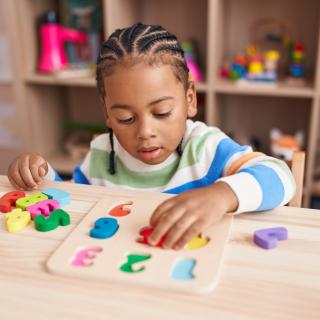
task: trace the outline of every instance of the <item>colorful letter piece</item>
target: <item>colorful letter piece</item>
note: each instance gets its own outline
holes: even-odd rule
[[[137,254],[131,254],[127,255],[127,262],[121,265],[120,268],[121,271],[129,273],[135,273],[143,271],[146,268],[143,266],[139,267],[141,268],[135,269],[133,267],[133,265],[139,262],[141,262],[147,260],[151,258],[151,255],[147,254],[143,255]]]
[[[47,200],[48,198],[47,196],[41,193],[36,193],[38,194],[32,194],[28,196],[23,198],[19,198],[16,202],[16,207],[18,207],[24,210],[28,207],[43,200]]]
[[[34,218],[35,227],[38,231],[45,232],[53,230],[59,226],[59,225],[64,226],[71,224],[70,223],[70,218],[69,214],[65,211],[61,209],[58,209],[51,212],[50,216],[46,219],[44,215],[39,215]]]
[[[103,217],[96,220],[95,223],[94,228],[90,230],[90,237],[91,237],[99,239],[103,239],[112,237],[117,231],[119,227],[117,220],[113,218],[107,218]]]
[[[55,188],[47,188],[43,190],[42,189],[42,193],[48,196],[49,199],[51,199],[55,200],[59,202],[61,207],[68,204],[70,201],[70,194],[67,192],[63,190]]]
[[[142,237],[142,238],[137,239],[137,242],[142,244],[151,245],[148,241],[148,240],[152,233],[153,232],[153,228],[148,226],[143,228],[139,231],[139,235],[143,236]],[[162,247],[163,242],[164,240],[164,236],[156,245],[153,245],[151,246]]]
[[[265,249],[271,249],[276,247],[277,245],[278,240],[287,240],[288,238],[288,232],[286,228],[282,227],[274,227],[276,228],[271,228],[261,229],[254,232],[254,240],[255,244]]]
[[[104,250],[100,247],[90,247],[88,248],[82,249],[78,251],[73,259],[72,258],[71,264],[75,266],[82,267],[88,267],[93,265],[93,261],[98,253],[102,252]]]
[[[44,200],[37,203],[28,207],[27,208],[26,210],[31,213],[31,219],[34,220],[36,216],[42,214],[46,217],[50,216],[50,212],[55,210],[59,208],[60,206],[59,202],[54,200],[48,199],[50,200]]]
[[[26,211],[22,211],[22,208],[18,208],[6,214],[6,218],[7,228],[9,232],[14,233],[19,231],[26,227],[29,223],[31,219],[30,214],[30,213]]]
[[[0,212],[6,213],[11,211],[12,206],[15,206],[18,199],[21,198],[25,197],[25,193],[21,191],[14,191],[4,194],[0,199]]]
[[[132,202],[127,202],[129,203],[122,204],[115,207],[110,210],[109,215],[117,217],[125,216],[129,214],[131,211],[131,209],[129,208],[125,208],[123,207],[127,205],[131,205],[134,203]]]
[[[207,238],[203,238],[201,234],[199,235],[198,235],[194,238],[190,242],[186,244],[186,248],[190,250],[194,249],[198,249],[203,247],[207,245],[210,240],[210,238],[206,237]]]
[[[184,258],[179,260],[175,263],[171,277],[176,280],[191,280],[195,277],[194,276],[192,272],[196,264],[196,260],[194,259]]]

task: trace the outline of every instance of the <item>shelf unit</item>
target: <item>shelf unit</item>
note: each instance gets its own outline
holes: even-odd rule
[[[262,141],[263,151],[268,151],[268,130],[276,125],[290,133],[303,129],[306,136],[307,161],[306,166],[304,206],[308,205],[312,189],[318,137],[320,98],[320,55],[319,51],[320,11],[320,4],[318,0],[309,0],[302,2],[298,0],[271,0],[267,1],[243,0],[102,0],[104,32],[106,36],[116,29],[140,21],[145,23],[160,24],[177,35],[180,40],[193,39],[197,41],[204,74],[204,81],[196,85],[203,105],[203,120],[210,125],[217,125],[227,132],[231,131],[246,135],[255,135]],[[101,116],[98,95],[93,78],[63,79],[37,74],[37,65],[39,48],[36,33],[35,22],[39,15],[50,9],[59,10],[60,0],[19,0],[9,1],[1,0],[5,9],[12,41],[12,55],[15,61],[15,93],[21,121],[21,134],[25,140],[26,149],[38,151],[47,157],[59,171],[66,173],[75,165],[62,154],[63,129],[61,125],[62,119],[67,116],[79,121],[101,122]],[[301,39],[305,44],[307,57],[306,66],[309,81],[307,86],[298,88],[280,82],[275,89],[262,86],[250,87],[239,86],[232,82],[219,79],[218,74],[219,68],[225,60],[230,60],[236,53],[241,52],[249,41],[249,28],[255,20],[270,17],[292,21],[292,32],[295,37]]]

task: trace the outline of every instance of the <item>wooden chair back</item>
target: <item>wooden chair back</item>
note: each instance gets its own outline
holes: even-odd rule
[[[305,158],[305,152],[301,151],[296,151],[298,152],[294,152],[292,161],[289,164],[296,183],[297,188],[294,196],[291,200],[288,205],[292,207],[301,207],[303,194],[303,182],[304,178]]]

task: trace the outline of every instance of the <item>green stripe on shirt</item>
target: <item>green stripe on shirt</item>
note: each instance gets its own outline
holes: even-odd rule
[[[111,175],[108,171],[108,164],[109,154],[108,152],[96,149],[91,149],[90,170],[90,177],[95,178],[107,180],[114,184],[125,185],[130,187],[139,188],[154,188],[164,186],[168,183],[173,175],[176,171],[179,164],[179,158],[172,163],[165,167],[159,170],[150,172],[139,172],[133,171],[127,168],[123,162],[116,156],[115,158],[116,170],[116,175]]]
[[[99,149],[91,149],[90,168],[90,177],[107,180],[113,184],[124,185],[136,188],[154,188],[166,186],[177,171],[189,166],[190,167],[199,162],[203,156],[205,144],[209,136],[222,132],[217,128],[214,129],[201,135],[191,138],[188,142],[183,151],[182,157],[177,159],[170,164],[158,170],[146,172],[142,172],[130,170],[121,160],[119,157],[115,156],[116,170],[116,175],[111,175],[108,171],[108,166],[109,152]]]
[[[213,128],[213,129],[201,135],[192,137],[184,148],[182,157],[181,158],[179,166],[179,170],[185,167],[194,165],[195,163],[199,162],[203,155],[205,144],[208,138],[209,137],[216,134],[222,132],[217,128]]]

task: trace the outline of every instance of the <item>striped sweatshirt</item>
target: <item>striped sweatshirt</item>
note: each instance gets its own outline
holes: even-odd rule
[[[156,191],[174,194],[179,194],[184,191],[205,187],[218,181],[222,181],[228,184],[237,196],[239,204],[236,213],[251,211],[259,211],[268,210],[286,204],[294,195],[296,186],[291,171],[283,161],[270,157],[258,152],[253,152],[251,146],[240,146],[219,129],[215,127],[210,127],[203,123],[187,120],[186,129],[182,142],[182,155],[180,156],[176,153],[171,154],[164,162],[154,165],[149,165],[133,157],[122,148],[114,135],[114,142],[116,174],[112,175],[108,172],[109,164],[109,154],[111,150],[108,134],[103,134],[94,139],[91,143],[91,147],[82,164],[76,167],[73,173],[73,179],[75,183],[88,184],[146,191]],[[50,165],[46,180],[56,180],[60,179]]]

